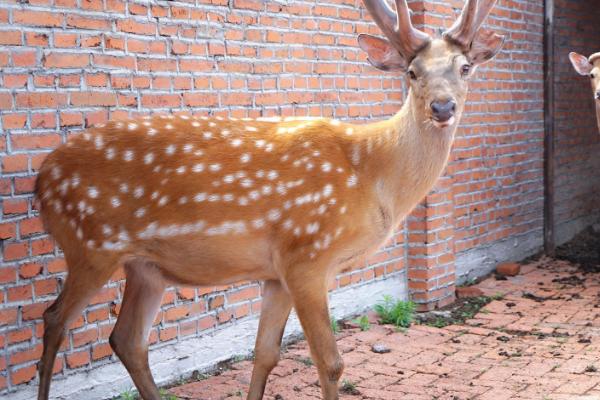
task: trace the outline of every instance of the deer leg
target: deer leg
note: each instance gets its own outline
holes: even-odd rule
[[[160,395],[151,373],[148,360],[148,335],[157,311],[160,306],[162,297],[166,284],[157,268],[145,263],[134,263],[126,266],[126,286],[121,309],[115,326],[109,340],[112,348],[126,368],[141,396],[145,400],[160,400]]]
[[[40,379],[38,393],[38,400],[48,400],[53,367],[57,352],[63,340],[68,327],[81,313],[95,293],[104,285],[117,266],[103,268],[92,268],[88,265],[83,263],[69,263],[69,272],[63,289],[55,301],[43,314],[44,323],[43,352],[38,367]]]
[[[307,272],[301,276],[288,278],[288,286],[293,299],[293,303],[309,344],[311,355],[317,367],[322,394],[324,400],[338,400],[338,383],[343,371],[343,361],[338,351],[329,316],[327,293],[327,280],[316,273]],[[301,271],[300,266],[296,271]]]
[[[255,359],[251,382],[247,400],[261,400],[263,396],[268,376],[279,360],[281,343],[284,330],[292,305],[290,297],[288,293],[283,287],[280,281],[265,281],[260,320],[255,349]]]

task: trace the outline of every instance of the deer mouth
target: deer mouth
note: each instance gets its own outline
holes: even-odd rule
[[[439,120],[434,118],[431,119],[434,126],[440,129],[446,128],[450,126],[455,125],[454,124],[456,120],[454,116],[451,116],[450,118],[444,121]]]

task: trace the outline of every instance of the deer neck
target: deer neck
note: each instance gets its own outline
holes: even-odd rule
[[[407,101],[398,113],[391,119],[366,126],[364,132],[355,145],[366,152],[366,158],[359,168],[359,175],[363,175],[362,181],[372,185],[382,206],[387,208],[397,223],[430,191],[446,166],[455,134],[457,123],[450,127],[442,129],[437,128],[424,118],[420,118],[410,94]]]

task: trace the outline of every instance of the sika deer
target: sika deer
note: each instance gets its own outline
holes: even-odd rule
[[[296,309],[318,370],[323,399],[338,399],[338,382],[344,366],[330,328],[327,295],[328,282],[340,269],[381,246],[392,234],[395,227],[430,189],[444,169],[465,102],[468,84],[476,66],[491,59],[502,47],[503,37],[479,28],[497,0],[468,0],[460,18],[442,37],[433,39],[412,27],[406,0],[396,0],[397,15],[384,0],[363,1],[388,40],[364,34],[358,39],[370,62],[381,70],[406,71],[411,90],[400,112],[389,120],[360,126],[327,119],[274,119],[244,120],[181,116],[149,117],[97,126],[73,138],[50,154],[40,170],[37,187],[43,221],[64,252],[69,272],[62,294],[45,313],[44,349],[40,365],[39,400],[48,398],[53,363],[66,329],[120,265],[125,265],[127,282],[121,311],[110,339],[111,346],[126,367],[143,399],[160,399],[148,363],[147,337],[166,285],[221,285],[249,279],[265,281],[263,305],[255,351],[255,364],[247,399],[262,399],[268,375],[278,361],[283,330],[292,306]]]
[[[595,53],[588,58],[575,52],[571,52],[569,55],[570,60],[575,70],[581,75],[590,77],[593,91],[593,95],[595,102],[598,127],[600,133],[600,53]]]

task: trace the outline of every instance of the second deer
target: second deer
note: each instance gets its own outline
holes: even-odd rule
[[[600,53],[596,53],[590,56],[589,58],[575,52],[571,52],[569,55],[572,65],[579,74],[590,78],[595,102],[598,127],[599,134],[600,132]]]
[[[323,399],[338,399],[338,381],[344,368],[330,325],[327,288],[337,272],[386,243],[396,227],[432,187],[444,169],[464,107],[469,82],[477,66],[493,58],[502,46],[504,37],[480,28],[497,0],[468,0],[457,22],[438,39],[413,28],[406,0],[396,0],[396,12],[383,0],[363,0],[386,39],[364,34],[357,39],[372,65],[381,70],[406,73],[410,91],[403,107],[392,119],[359,126],[328,119],[273,119],[245,120],[170,115],[112,122],[92,128],[73,138],[49,155],[41,168],[36,188],[44,224],[64,251],[69,273],[63,291],[45,313],[44,347],[40,365],[39,400],[48,399],[54,360],[67,328],[121,264],[127,278],[122,307],[110,339],[111,346],[129,372],[141,396],[147,400],[161,399],[148,364],[148,335],[167,285],[222,285],[245,280],[264,280],[264,295],[255,351],[255,363],[247,399],[262,399],[268,375],[278,361],[283,331],[292,306],[298,314],[318,371]]]

